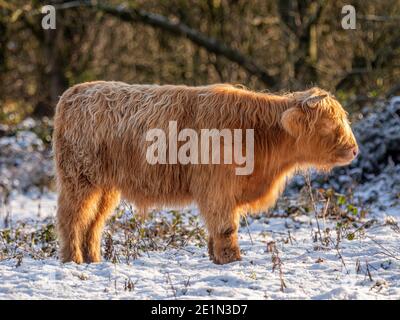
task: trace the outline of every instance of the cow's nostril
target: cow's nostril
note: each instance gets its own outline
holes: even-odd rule
[[[358,148],[356,147],[354,148],[353,149],[353,153],[354,157],[356,157],[358,153]]]

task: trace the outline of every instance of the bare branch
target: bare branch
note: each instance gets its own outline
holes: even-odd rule
[[[388,16],[370,15],[357,15],[357,19],[368,21],[377,22],[387,22],[398,21],[400,20],[400,16]]]
[[[95,8],[107,14],[117,17],[123,21],[130,22],[139,22],[162,30],[170,33],[176,36],[185,37],[197,45],[205,49],[209,52],[220,55],[244,68],[248,72],[252,75],[257,76],[259,79],[270,87],[275,87],[277,80],[271,76],[258,64],[238,51],[222,43],[215,38],[209,37],[181,22],[173,22],[166,17],[161,15],[152,13],[139,9],[133,8],[129,8],[123,5],[114,6],[101,2],[86,0],[80,1],[70,1],[54,7],[58,10],[62,10],[81,7],[86,7]]]

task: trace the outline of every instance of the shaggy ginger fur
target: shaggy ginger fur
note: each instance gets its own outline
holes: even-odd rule
[[[282,95],[258,93],[224,84],[220,84],[201,87],[144,85],[129,85],[124,83],[99,81],[77,85],[67,90],[62,96],[57,106],[53,141],[59,191],[58,208],[58,228],[61,244],[62,261],[95,262],[101,260],[100,249],[101,234],[105,221],[118,203],[121,196],[144,210],[152,206],[181,206],[193,202],[197,203],[209,233],[209,257],[216,263],[222,264],[241,259],[236,236],[240,214],[272,206],[282,190],[287,179],[297,170],[311,167],[328,170],[334,166],[348,164],[357,154],[357,145],[343,108],[328,92],[315,88],[305,91]],[[191,128],[197,131],[203,128],[255,130],[254,172],[247,176],[235,175],[234,165],[223,164],[217,165],[147,164],[145,156],[149,143],[145,141],[146,132],[152,128],[160,128],[168,132],[168,121],[177,121],[178,129]]]

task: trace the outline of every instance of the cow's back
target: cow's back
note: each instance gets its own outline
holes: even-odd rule
[[[164,130],[168,135],[168,126],[170,121],[176,121],[179,127],[190,125],[194,119],[190,94],[185,92],[186,87],[143,85],[129,85],[124,83],[99,81],[80,84],[70,88],[61,97],[56,110],[53,141],[58,176],[77,178],[82,176],[93,184],[114,186],[121,190],[126,197],[136,203],[154,202],[161,203],[186,201],[190,196],[189,188],[191,176],[191,167],[178,164],[152,165],[146,161],[146,150],[150,143],[145,140],[148,130],[156,128]],[[175,97],[177,87],[181,93],[178,100],[174,103],[170,101]]]

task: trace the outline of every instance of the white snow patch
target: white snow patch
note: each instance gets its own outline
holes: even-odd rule
[[[316,250],[311,234],[315,224],[312,217],[284,218],[267,218],[263,216],[249,218],[250,228],[242,227],[239,235],[243,261],[221,266],[213,264],[209,259],[205,247],[200,248],[190,244],[182,249],[148,252],[129,264],[107,262],[77,265],[73,263],[62,264],[56,259],[37,260],[24,256],[20,264],[14,259],[0,261],[0,299],[219,299],[400,299],[400,263],[398,253],[399,234],[382,220],[368,229],[367,236],[351,240],[343,239],[340,245],[340,252],[343,257],[344,264],[333,247],[326,250]],[[50,193],[45,197],[39,198],[31,196],[12,195],[8,208],[1,207],[2,219],[4,210],[11,210],[11,221],[14,228],[19,223],[39,223],[44,219],[55,215],[56,196]],[[287,287],[281,292],[281,284],[278,270],[272,271],[271,253],[267,252],[267,243],[271,241],[275,241],[282,261],[283,278]],[[195,209],[185,211],[184,215],[190,216],[198,213]],[[334,223],[329,222],[322,228],[329,227],[334,230]],[[367,267],[373,280],[368,277]]]

